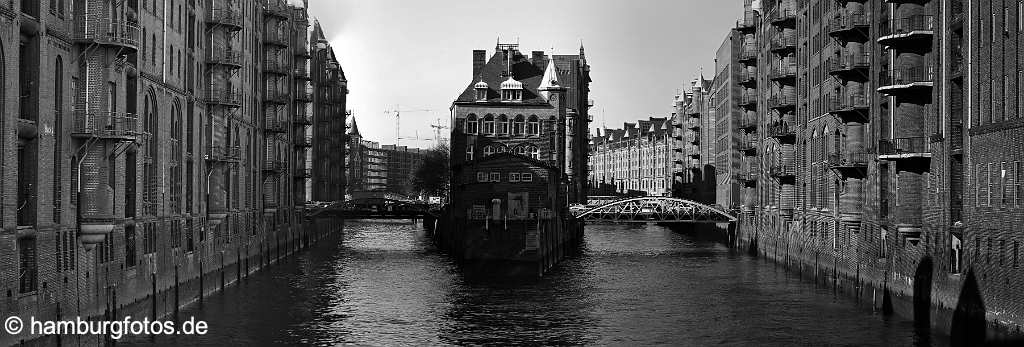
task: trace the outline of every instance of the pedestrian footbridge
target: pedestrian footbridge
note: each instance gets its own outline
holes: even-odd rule
[[[593,223],[730,223],[738,221],[736,217],[720,209],[689,200],[669,197],[635,197],[616,200],[601,199],[592,201],[589,205],[575,205],[570,207],[570,213],[575,219]]]

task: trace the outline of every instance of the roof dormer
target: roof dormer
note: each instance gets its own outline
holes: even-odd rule
[[[474,88],[476,92],[476,101],[487,101],[487,92],[489,85],[485,82],[481,79],[481,80],[474,85]]]
[[[520,81],[516,81],[511,75],[507,80],[501,83],[502,101],[522,101],[522,95],[523,85]]]

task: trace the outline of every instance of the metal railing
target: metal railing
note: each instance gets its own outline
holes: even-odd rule
[[[934,30],[935,24],[934,17],[930,15],[915,15],[909,17],[886,20],[881,23],[880,30],[880,36],[887,36],[909,34],[915,32],[930,32]]]
[[[870,101],[865,95],[848,95],[844,96],[840,95],[832,95],[828,97],[826,108],[827,106],[826,112],[835,112],[852,110],[857,109],[865,109],[870,107]]]
[[[295,93],[295,100],[307,102],[312,101],[314,91],[311,87],[309,88],[304,87],[300,88],[296,88]]]
[[[755,47],[746,47],[741,51],[739,59],[741,61],[755,61],[757,58],[758,52]]]
[[[769,98],[767,102],[770,108],[786,108],[795,107],[796,103],[796,99],[794,95],[776,95]]]
[[[278,0],[270,0],[263,3],[263,10],[265,14],[282,18],[288,18],[289,14],[288,5],[284,1]]]
[[[241,53],[237,51],[231,50],[212,50],[207,58],[207,62],[212,64],[233,65],[231,66],[241,67],[243,58]]]
[[[281,46],[288,46],[289,39],[288,39],[287,35],[283,34],[275,33],[271,31],[266,31],[263,35],[263,41],[265,44],[269,44]]]
[[[776,177],[794,177],[796,172],[794,164],[778,164],[770,167],[769,171],[771,176]]]
[[[293,120],[295,124],[307,125],[311,125],[312,124],[312,120],[310,116],[308,114],[304,113],[297,113],[296,115],[295,113]]]
[[[870,27],[869,17],[862,13],[843,14],[839,18],[834,18],[827,23],[827,31],[830,33],[836,33],[844,31],[849,31],[857,29],[865,29]]]
[[[797,16],[797,12],[794,10],[781,8],[777,8],[776,11],[771,12],[770,19],[771,22],[776,25],[790,21],[794,21]]]
[[[310,169],[300,168],[296,168],[294,173],[294,177],[299,178],[310,178],[312,175],[312,170]]]
[[[789,49],[795,49],[797,43],[797,39],[795,35],[791,34],[790,35],[780,34],[772,39],[770,45],[770,49],[774,51],[784,50]]]
[[[268,90],[264,95],[264,100],[268,102],[279,104],[287,104],[288,102],[289,96],[287,92],[271,90]]]
[[[865,152],[851,152],[847,153],[833,153],[828,155],[827,162],[832,167],[866,167],[869,161],[873,160],[872,154]]]
[[[268,158],[263,161],[262,166],[263,171],[274,172],[281,172],[287,169],[287,162],[283,161],[284,160],[270,159]]]
[[[241,29],[243,25],[243,19],[240,13],[229,8],[210,8],[207,15],[206,20],[209,23],[223,25],[233,28]]]
[[[76,28],[74,36],[75,40],[92,41],[102,44],[120,45],[137,49],[141,36],[141,29],[137,23],[129,22],[126,18],[122,17],[111,18],[108,16],[96,14],[85,14],[76,19]]]
[[[287,131],[287,122],[277,119],[270,118],[265,120],[264,126],[264,130],[268,132],[277,133],[283,133]]]
[[[263,71],[267,73],[272,73],[282,75],[287,75],[289,70],[289,69],[285,63],[278,60],[267,58],[269,59],[264,59],[263,66]]]
[[[112,112],[93,112],[81,110],[75,112],[75,120],[72,132],[75,134],[86,135],[93,137],[106,138],[131,138],[137,136],[139,131],[138,116],[133,114]]]
[[[870,67],[871,61],[871,52],[863,52],[859,54],[847,54],[829,57],[826,62],[827,72],[832,73],[848,70],[859,69],[866,69]]]
[[[743,106],[751,106],[756,105],[757,101],[757,94],[755,93],[744,93],[740,95],[740,105]]]
[[[928,138],[924,136],[919,137],[912,137],[888,139],[879,140],[878,153],[880,155],[892,155],[915,154],[924,154],[932,152],[930,146],[931,143]]]
[[[744,68],[739,74],[738,79],[738,83],[741,85],[749,85],[756,84],[757,80],[757,76],[756,72],[752,72]]]
[[[880,73],[880,85],[885,86],[902,85],[916,83],[924,83],[933,82],[934,76],[933,69],[930,67],[903,67],[895,69],[883,70]]]
[[[786,63],[782,64],[776,64],[772,66],[769,74],[769,78],[774,80],[778,79],[789,78],[795,78],[797,70],[796,64],[792,63]]]
[[[236,90],[229,90],[225,88],[215,88],[211,87],[206,90],[204,101],[209,104],[216,104],[234,106],[240,106],[242,101],[242,96],[240,92]]]
[[[237,162],[240,158],[240,146],[225,146],[215,145],[206,147],[206,160],[217,162]]]
[[[758,141],[756,140],[741,140],[738,146],[737,147],[738,150],[742,152],[755,151],[758,147]]]
[[[770,137],[776,138],[794,136],[796,133],[796,126],[792,124],[792,122],[779,120],[768,124],[766,128],[766,135]]]

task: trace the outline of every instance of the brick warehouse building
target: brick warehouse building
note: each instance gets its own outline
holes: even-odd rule
[[[648,196],[669,196],[672,191],[672,163],[671,140],[672,129],[668,119],[651,117],[646,120],[639,120],[634,123],[624,123],[623,129],[601,129],[590,139],[589,182],[591,195],[602,195],[623,194],[640,192]]]
[[[1017,88],[1024,80],[1015,44],[1024,37],[1024,7],[1017,1],[924,0],[920,1],[812,0],[745,1],[745,14],[730,34],[739,36],[740,48],[731,64],[740,65],[738,107],[745,111],[732,132],[752,137],[734,149],[742,154],[724,165],[740,169],[735,176],[743,181],[740,205],[742,242],[756,252],[802,269],[813,268],[817,278],[825,278],[884,309],[893,309],[959,337],[980,335],[986,329],[982,322],[987,319],[989,336],[1024,329],[1024,298],[1020,243],[1024,242],[1021,205],[1024,195],[1020,152],[1017,116],[1024,103]],[[692,196],[685,187],[677,195]],[[694,136],[723,135],[718,131]]]
[[[211,2],[148,0],[123,2],[94,0],[72,2],[27,0],[0,3],[0,100],[0,128],[11,129],[0,141],[0,171],[10,172],[3,184],[3,230],[0,237],[1,312],[52,320],[76,316],[97,318],[106,313],[155,318],[176,312],[177,308],[289,252],[317,230],[302,227],[302,206],[308,199],[303,170],[318,159],[308,155],[306,122],[294,119],[316,104],[344,102],[338,93],[312,97],[309,78],[325,72],[309,69],[310,48],[305,4],[289,5],[278,0]],[[10,344],[31,337],[3,335],[0,344]],[[320,80],[345,88],[340,74],[329,74],[333,79]],[[343,111],[321,117],[345,119]],[[78,337],[63,336],[64,341],[74,343]]]
[[[716,203],[716,197],[715,138],[713,131],[715,122],[715,113],[710,95],[711,82],[701,76],[692,81],[678,92],[673,102],[674,110],[671,121],[674,146],[672,147],[673,169],[673,196],[684,198],[711,205]]]
[[[452,104],[451,169],[451,203],[445,225],[437,236],[440,244],[462,259],[483,262],[494,261],[536,265],[538,273],[543,273],[564,255],[561,248],[579,236],[575,225],[567,225],[568,205],[586,202],[589,123],[589,70],[582,45],[578,55],[545,55],[543,51],[534,51],[528,56],[519,50],[518,44],[499,44],[489,60],[485,50],[474,50],[471,81]]]

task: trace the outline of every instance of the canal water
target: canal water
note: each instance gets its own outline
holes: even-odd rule
[[[569,258],[541,280],[507,282],[462,274],[452,261],[435,251],[423,229],[407,222],[356,221],[347,223],[345,236],[291,257],[182,312],[182,317],[194,316],[210,324],[207,336],[132,337],[121,341],[129,344],[184,345],[413,345],[478,344],[705,345],[943,345],[946,338],[916,335],[912,321],[884,316],[844,296],[834,297],[830,288],[821,288],[770,262],[731,250],[718,243],[651,225],[588,226],[580,254]]]

